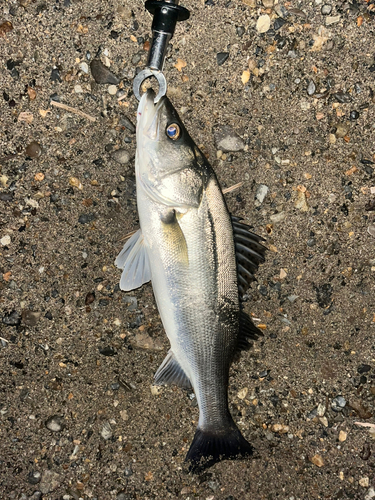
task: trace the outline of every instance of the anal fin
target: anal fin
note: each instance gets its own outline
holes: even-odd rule
[[[187,389],[192,389],[191,383],[189,379],[180,365],[173,354],[171,349],[162,363],[156,373],[154,378],[156,385],[176,385],[182,388]]]
[[[127,242],[115,261],[115,265],[123,271],[120,282],[120,286],[121,290],[128,291],[135,289],[141,286],[151,280],[151,269],[146,247],[145,247],[143,235],[140,228]]]

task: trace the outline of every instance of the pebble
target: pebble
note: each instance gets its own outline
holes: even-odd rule
[[[107,84],[118,85],[120,81],[99,59],[93,59],[90,64],[91,73],[96,83],[101,84]]]
[[[246,30],[245,29],[243,26],[237,26],[236,28],[236,32],[239,37],[242,37],[244,34]]]
[[[53,432],[58,432],[62,430],[64,426],[63,420],[62,417],[54,415],[56,416],[53,416],[49,417],[45,423],[46,427]]]
[[[103,438],[104,440],[108,440],[112,437],[113,433],[110,423],[108,421],[104,422],[104,423],[100,432],[100,434]]]
[[[7,325],[8,326],[17,326],[19,325],[21,321],[21,317],[19,313],[16,311],[14,310],[9,313],[4,315],[2,319],[3,324]]]
[[[258,203],[263,203],[263,202],[269,191],[268,185],[260,184],[257,189],[256,195],[256,199],[260,202]]]
[[[276,31],[280,29],[281,28],[285,25],[287,21],[281,17],[278,17],[274,22],[273,29]],[[280,47],[280,44],[283,45],[283,41],[281,40],[279,40],[278,44],[278,48],[283,48],[282,46]]]
[[[352,122],[353,121],[358,119],[360,115],[358,111],[354,110],[353,109],[350,113],[349,118]]]
[[[367,230],[370,235],[374,237],[375,237],[375,224],[373,224],[367,227],[369,228]]]
[[[162,393],[163,391],[163,387],[158,385],[152,385],[150,386],[151,394],[154,396],[156,396]]]
[[[247,396],[248,392],[248,388],[246,387],[242,389],[238,392],[237,397],[242,400]]]
[[[333,93],[334,100],[340,103],[347,103],[351,102],[352,98],[351,98],[350,94],[343,92],[338,92],[334,94]]]
[[[375,490],[372,486],[367,492],[367,494],[364,499],[365,500],[370,500],[374,498],[375,496]]]
[[[96,218],[95,214],[91,213],[87,213],[89,214],[83,214],[79,216],[78,221],[81,224],[86,224],[91,222],[96,219]]]
[[[369,477],[363,477],[359,479],[359,485],[363,487],[368,487],[369,485]]]
[[[295,208],[296,208],[303,212],[307,212],[309,209],[305,192],[299,190],[298,192],[297,190],[297,198],[294,204]]]
[[[357,371],[359,374],[363,374],[369,372],[371,370],[371,366],[367,364],[362,364],[358,366]]]
[[[81,85],[78,84],[74,86],[74,92],[77,93],[83,93],[83,90]]]
[[[7,193],[5,192],[1,192],[0,195],[0,201],[8,202],[13,200],[14,194],[14,192]]]
[[[105,347],[99,350],[100,354],[105,355],[103,356],[111,357],[116,355],[117,353],[112,347],[108,346]]]
[[[89,305],[95,301],[95,293],[93,292],[88,292],[85,299],[85,305]]]
[[[55,490],[60,486],[61,480],[61,476],[55,472],[53,471],[47,470],[43,472],[39,488],[40,488],[41,493],[46,494]]]
[[[235,152],[239,151],[244,150],[245,144],[241,137],[235,132],[231,126],[227,125],[219,125],[214,131],[214,136],[216,148],[224,152]]]
[[[81,70],[82,71],[86,74],[88,74],[89,70],[88,64],[85,62],[81,62],[79,65],[79,67]]]
[[[321,11],[322,15],[327,15],[331,14],[332,10],[332,6],[328,4],[326,4],[321,7]]]
[[[327,16],[326,19],[326,26],[328,26],[336,23],[339,22],[339,21],[341,17],[340,15],[335,15],[337,16]]]
[[[22,312],[22,323],[26,325],[31,327],[36,326],[40,318],[41,314],[40,312],[36,312],[29,310],[25,310],[23,311]]]
[[[312,463],[318,467],[320,467],[324,466],[324,462],[322,457],[318,454],[316,454],[310,459]]]
[[[269,15],[268,14],[264,14],[259,17],[256,24],[256,28],[258,32],[259,33],[263,33],[267,32],[270,28],[271,20]]]
[[[147,333],[141,332],[135,335],[131,342],[133,346],[139,348],[152,351],[159,351],[163,350],[163,346],[161,342],[159,340],[151,338]]]
[[[310,80],[308,84],[307,91],[308,95],[311,96],[315,93],[316,89],[316,86],[313,80]]]
[[[109,94],[112,95],[116,95],[117,91],[117,86],[115,85],[109,85],[108,89],[107,89]]]
[[[288,433],[289,431],[289,427],[288,425],[280,424],[273,424],[271,428],[272,432],[282,434]]]
[[[326,410],[326,406],[325,405],[320,403],[319,405],[318,403],[317,412],[317,416],[322,417],[324,416]]]
[[[11,237],[8,235],[6,235],[0,239],[0,244],[3,246],[8,246],[11,242]]]
[[[124,149],[118,149],[111,154],[111,157],[117,162],[123,165],[127,164],[130,160],[130,156],[128,152]]]
[[[42,500],[42,492],[38,491],[36,491],[27,499],[30,500]]]
[[[229,52],[220,52],[216,54],[217,62],[218,66],[222,66],[226,61],[229,57]]]
[[[132,133],[134,134],[136,132],[136,128],[135,126],[129,118],[123,115],[124,116],[121,116],[119,121],[120,125],[125,127],[126,128]]]
[[[58,68],[53,68],[51,72],[50,80],[54,82],[60,82],[62,81]]]
[[[286,212],[282,211],[281,212],[274,214],[270,216],[270,219],[272,223],[278,223],[282,221],[286,218]]]
[[[129,311],[134,311],[136,310],[138,306],[137,302],[137,298],[132,296],[123,296],[122,301],[123,302],[126,304],[128,304],[127,309]]]
[[[35,485],[39,483],[41,479],[41,473],[38,471],[30,471],[27,477],[28,482],[33,485]]]
[[[349,125],[342,123],[341,123],[336,126],[336,131],[335,133],[336,137],[341,138],[345,137],[349,131],[350,128]]]
[[[347,437],[347,432],[346,432],[342,430],[340,430],[339,437],[340,438],[338,438],[340,442],[342,442],[346,441]]]
[[[41,155],[42,151],[41,146],[35,141],[33,141],[27,146],[25,151],[27,156],[31,158],[37,158]]]

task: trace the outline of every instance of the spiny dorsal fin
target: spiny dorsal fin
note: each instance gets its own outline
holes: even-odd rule
[[[154,378],[156,385],[176,385],[182,388],[187,389],[191,389],[192,387],[189,379],[185,373],[176,359],[171,349],[162,363],[156,373]]]
[[[259,264],[264,262],[265,258],[266,247],[261,242],[266,240],[250,231],[251,227],[241,222],[242,219],[231,215],[236,255],[239,293],[241,301],[251,283],[251,282],[255,280],[254,273],[257,271]]]

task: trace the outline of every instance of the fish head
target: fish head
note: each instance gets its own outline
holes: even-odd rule
[[[169,206],[186,207],[199,205],[205,180],[208,165],[203,155],[190,136],[178,114],[168,98],[164,96],[155,105],[154,100],[155,94],[150,88],[142,97],[138,107],[137,120],[137,137],[136,170],[137,179],[146,190],[150,197],[159,202]]]

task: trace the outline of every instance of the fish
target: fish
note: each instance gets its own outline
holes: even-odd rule
[[[125,291],[136,289],[151,280],[154,295],[160,316],[170,344],[168,353],[155,375],[155,385],[176,385],[185,389],[194,390],[199,409],[199,419],[196,432],[186,458],[190,471],[199,472],[221,460],[252,456],[253,447],[243,436],[231,416],[228,406],[229,369],[236,356],[263,335],[243,310],[242,302],[259,266],[265,259],[264,239],[251,232],[249,226],[230,214],[213,168],[190,136],[172,103],[165,95],[155,105],[153,92],[150,88],[141,98],[137,112],[136,149],[135,171],[137,204],[140,228],[126,243],[114,263],[122,270],[120,288]]]

